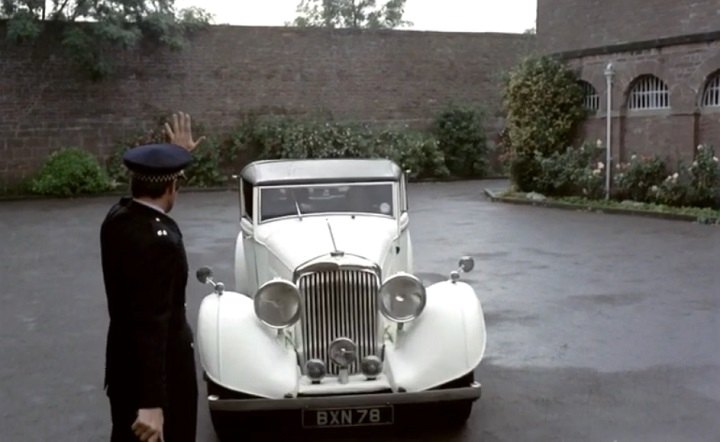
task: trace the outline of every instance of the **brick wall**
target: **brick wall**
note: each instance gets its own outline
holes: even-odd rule
[[[720,1],[716,0],[538,0],[537,30],[540,45],[546,52],[557,52],[669,37],[720,30]]]
[[[582,79],[593,84],[601,97],[601,108],[595,116],[591,117],[581,130],[580,136],[589,140],[606,139],[606,83],[604,72],[607,62],[612,62],[616,73],[613,88],[613,141],[615,158],[625,162],[633,154],[658,155],[667,159],[672,166],[678,160],[692,160],[695,145],[702,143],[711,144],[720,147],[720,108],[704,108],[699,104],[709,78],[720,73],[720,41],[711,43],[680,45],[634,52],[588,56],[570,60],[569,65],[578,71]],[[671,108],[666,110],[648,111],[633,111],[627,109],[628,96],[635,79],[644,74],[652,74],[663,80],[669,87]]]
[[[59,54],[56,36],[50,35],[34,46],[14,47],[0,40],[0,190],[34,173],[50,151],[67,146],[81,146],[103,157],[110,154],[119,140],[145,129],[155,118],[172,110],[184,110],[214,131],[226,130],[246,115],[272,113],[382,123],[424,125],[440,110],[451,103],[483,105],[488,111],[491,127],[500,112],[501,76],[535,45],[534,37],[506,34],[442,33],[402,31],[369,31],[217,26],[197,36],[189,47],[179,52],[151,48],[115,54],[119,67],[114,77],[96,84],[83,80]],[[0,36],[5,33],[0,22]]]

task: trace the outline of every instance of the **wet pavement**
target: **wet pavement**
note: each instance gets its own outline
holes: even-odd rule
[[[378,431],[364,436],[348,430],[330,440],[545,441],[720,441],[720,245],[720,228],[690,223],[499,204],[486,201],[481,188],[503,185],[497,182],[464,182],[437,184],[413,184],[410,189],[411,223],[417,272],[429,283],[445,278],[462,254],[476,257],[476,270],[467,276],[484,305],[488,330],[488,349],[475,377],[483,383],[483,394],[465,428],[458,431]],[[91,198],[66,201],[0,202],[0,282],[0,441],[108,441],[110,412],[101,386],[107,316],[99,259],[98,229],[105,212],[117,198]],[[232,286],[232,259],[238,218],[237,195],[231,192],[183,194],[173,214],[183,229],[191,268],[212,265],[218,278]],[[193,326],[205,287],[191,279],[188,289],[189,318]],[[200,404],[198,441],[216,441],[206,409]]]

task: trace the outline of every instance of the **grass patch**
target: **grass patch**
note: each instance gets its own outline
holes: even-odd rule
[[[688,207],[676,207],[651,203],[641,203],[630,201],[596,200],[579,197],[565,197],[553,198],[547,197],[542,200],[533,200],[523,193],[509,191],[504,193],[499,197],[514,200],[519,200],[541,204],[560,206],[582,210],[617,213],[656,214],[668,218],[694,220],[699,223],[706,224],[720,224],[720,210],[708,208]]]

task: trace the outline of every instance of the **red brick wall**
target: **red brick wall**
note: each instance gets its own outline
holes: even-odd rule
[[[557,52],[669,37],[720,30],[720,2],[716,0],[538,0],[537,30],[540,46],[548,52]]]
[[[381,123],[424,125],[440,110],[451,103],[483,105],[488,111],[491,126],[499,113],[502,75],[534,46],[535,40],[530,36],[503,34],[440,33],[401,31],[368,31],[218,26],[198,35],[186,50],[176,52],[146,48],[142,51],[116,54],[119,68],[112,78],[99,83],[84,81],[59,54],[56,37],[50,36],[34,46],[14,47],[0,39],[0,190],[32,174],[51,151],[68,146],[80,146],[103,156],[112,153],[118,140],[142,130],[158,116],[173,110],[184,110],[213,130],[229,129],[245,115],[273,113]],[[0,22],[0,36],[5,33]]]
[[[593,84],[601,97],[601,108],[597,115],[589,120],[580,131],[580,137],[588,140],[605,139],[606,91],[604,72],[607,62],[612,62],[616,73],[613,88],[613,142],[615,158],[625,161],[634,153],[649,155],[654,154],[667,158],[671,167],[678,160],[691,160],[696,145],[701,142],[720,146],[720,109],[707,109],[700,106],[701,98],[708,79],[720,71],[720,40],[712,43],[687,44],[641,51],[587,56],[568,61],[569,65],[578,71],[581,78]],[[655,75],[664,81],[670,89],[671,109],[658,111],[632,111],[627,109],[627,97],[635,79],[646,74]]]

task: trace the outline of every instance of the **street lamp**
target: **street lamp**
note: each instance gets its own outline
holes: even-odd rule
[[[606,67],[604,74],[606,78],[607,101],[606,112],[606,187],[605,185],[606,192],[605,197],[607,201],[610,198],[612,161],[611,151],[612,129],[612,89],[615,72],[613,65],[611,61]]]

